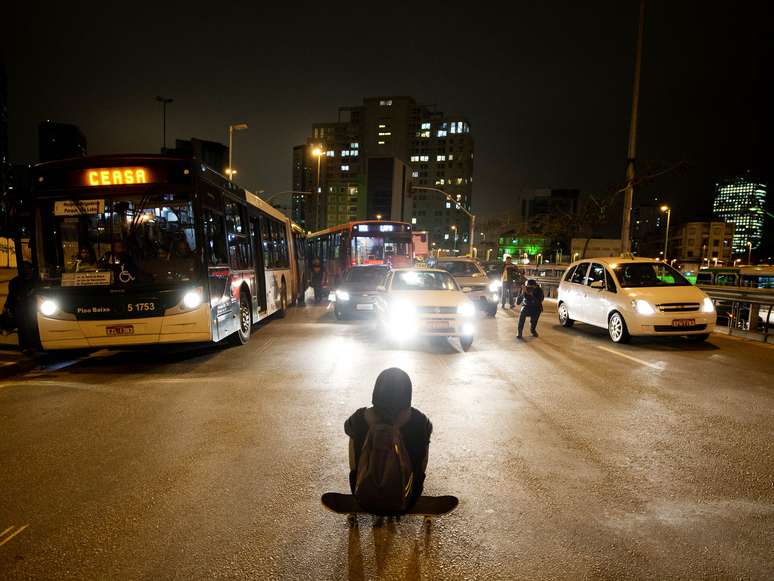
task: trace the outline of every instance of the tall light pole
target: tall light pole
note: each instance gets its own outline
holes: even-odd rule
[[[667,220],[665,232],[664,255],[664,261],[667,262],[667,253],[669,234],[670,223],[671,213],[671,208],[663,204],[660,209],[660,210],[667,213]]]
[[[226,172],[230,181],[233,181],[233,176],[236,172],[233,168],[232,162],[233,158],[233,132],[248,129],[248,125],[245,123],[240,123],[238,124],[233,124],[228,127],[229,150],[228,167]]]
[[[457,249],[457,242],[458,238],[457,227],[456,225],[452,225],[451,228],[454,234],[453,241],[453,249],[455,253]]]
[[[320,199],[321,189],[320,185],[321,171],[321,161],[322,157],[325,152],[321,146],[316,146],[311,151],[312,155],[317,158],[316,184],[315,189],[317,195],[315,199],[315,229],[321,229],[320,218]]]
[[[747,242],[748,250],[748,265],[752,265],[751,259],[752,243],[753,242],[749,241]]]
[[[412,186],[413,190],[433,191],[439,193],[445,197],[448,202],[455,205],[457,209],[462,211],[469,217],[470,221],[469,246],[469,250],[471,258],[474,258],[475,227],[476,217],[473,213],[469,212],[461,203],[445,191],[436,188],[419,186]]]
[[[160,96],[156,96],[156,101],[162,103],[162,153],[165,153],[166,149],[166,108],[167,104],[173,102],[174,99]]]
[[[635,175],[636,143],[641,64],[642,56],[645,0],[640,0],[640,8],[634,79],[627,160],[626,179],[621,235],[621,249],[623,253],[631,251],[631,220]]]

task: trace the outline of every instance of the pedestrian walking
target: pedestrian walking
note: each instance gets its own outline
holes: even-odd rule
[[[432,425],[427,416],[412,406],[412,384],[408,374],[398,368],[390,368],[381,372],[376,380],[372,396],[373,407],[359,409],[345,422],[344,431],[350,438],[349,448],[350,486],[353,494],[361,506],[372,512],[403,512],[410,509],[422,493],[428,457]]]
[[[517,339],[523,339],[523,330],[526,319],[528,315],[530,319],[530,331],[532,336],[538,337],[537,326],[538,321],[543,309],[544,294],[541,288],[534,279],[529,279],[522,288],[516,300],[517,304],[521,306],[521,311],[519,317],[517,335]]]
[[[514,287],[521,284],[521,275],[516,264],[513,263],[511,256],[506,256],[501,278],[501,308],[505,308],[506,300],[513,309],[516,296],[515,298],[514,293]]]
[[[324,273],[322,264],[319,258],[315,257],[312,261],[311,266],[311,286],[313,287],[315,304],[319,304],[322,297],[322,291],[323,277]]]
[[[34,272],[32,264],[24,260],[18,275],[9,281],[9,292],[0,318],[3,332],[8,333],[16,329],[18,334],[19,346],[24,351],[34,351],[39,345],[39,338],[37,326],[35,301],[32,293],[34,286]]]

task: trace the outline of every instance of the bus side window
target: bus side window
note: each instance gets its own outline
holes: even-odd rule
[[[203,208],[205,244],[205,251],[207,256],[208,264],[212,266],[217,265],[224,265],[228,264],[228,257],[225,245],[224,214],[209,208]]]
[[[240,270],[245,270],[250,268],[251,259],[250,242],[247,222],[244,218],[242,208],[237,204],[233,202],[226,202],[226,225],[228,237],[228,248],[231,267]]]
[[[712,284],[712,274],[710,273],[700,273],[698,274],[697,275],[697,284],[710,285]]]
[[[260,228],[264,262],[264,267],[268,269],[275,268],[276,264],[274,257],[274,242],[270,227],[270,219],[261,213],[260,218]]]

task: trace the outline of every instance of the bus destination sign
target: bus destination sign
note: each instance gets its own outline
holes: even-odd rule
[[[152,181],[148,168],[144,167],[115,167],[113,168],[93,168],[84,171],[83,178],[84,185],[89,186],[109,186],[122,185],[141,184],[148,183]]]

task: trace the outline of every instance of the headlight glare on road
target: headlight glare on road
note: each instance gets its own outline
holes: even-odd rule
[[[469,302],[463,304],[458,306],[457,313],[465,317],[472,317],[475,313],[475,308],[473,304]]]
[[[489,285],[489,288],[490,292],[497,292],[502,286],[502,281],[496,280]]]
[[[642,299],[639,299],[632,301],[632,304],[638,314],[643,315],[652,315],[656,312],[654,308],[646,301]]]
[[[711,298],[707,297],[706,296],[703,300],[702,307],[702,312],[707,313],[711,313],[715,312],[715,308]]]
[[[186,293],[183,298],[183,305],[188,309],[194,309],[200,306],[203,300],[202,292],[201,289],[194,289]]]
[[[336,300],[343,301],[341,302],[346,302],[350,300],[350,296],[348,292],[344,290],[336,290],[335,294]]]
[[[59,307],[56,301],[49,299],[45,299],[40,303],[39,308],[40,311],[44,316],[49,317],[53,316],[59,309]]]

